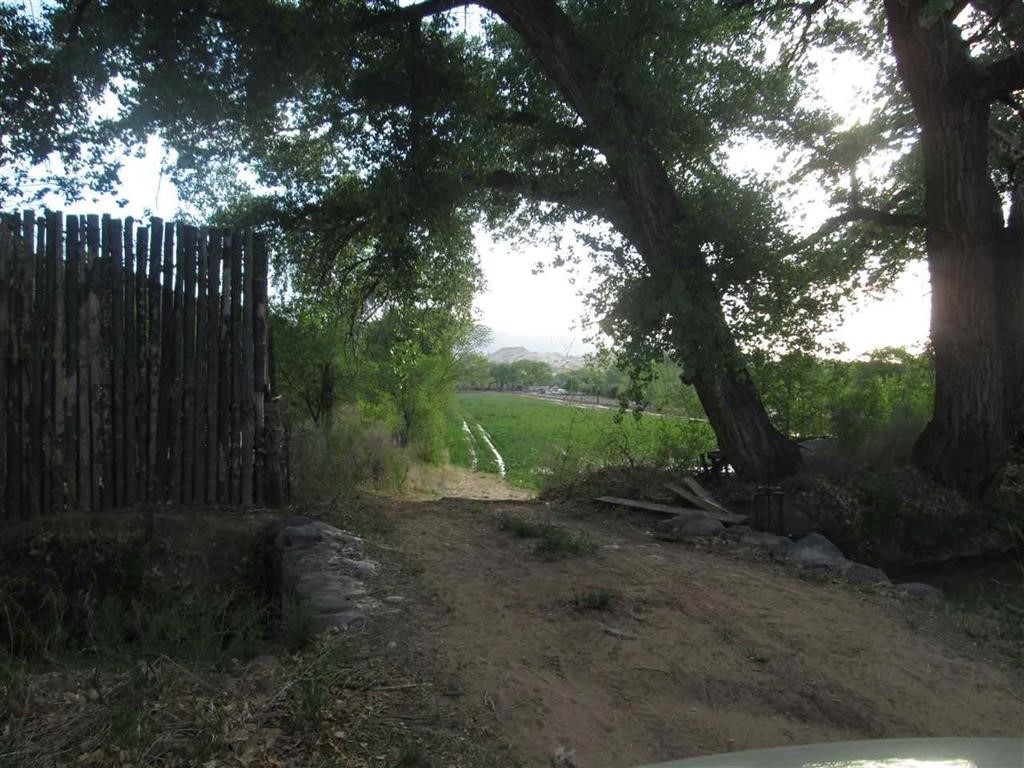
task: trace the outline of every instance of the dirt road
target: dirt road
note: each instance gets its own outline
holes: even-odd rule
[[[652,540],[641,527],[602,516],[583,516],[527,500],[398,502],[388,509],[395,544],[415,566],[431,598],[420,607],[417,641],[462,683],[469,717],[498,731],[531,766],[548,766],[557,750],[571,751],[578,768],[616,768],[705,753],[836,740],[937,735],[1021,735],[1024,730],[1024,702],[1019,679],[995,664],[965,656],[919,627],[938,620],[921,607],[839,584],[808,582],[777,566],[745,562],[730,555]],[[495,521],[503,514],[551,519],[568,528],[586,532],[599,547],[594,554],[545,563],[530,554],[530,543],[498,531]],[[579,611],[571,605],[573,597],[599,588],[615,594],[610,610]]]

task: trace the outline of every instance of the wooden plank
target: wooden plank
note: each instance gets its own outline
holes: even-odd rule
[[[231,503],[230,461],[231,447],[231,404],[232,400],[231,351],[231,298],[233,281],[232,274],[232,237],[230,233],[225,233],[222,254],[222,264],[223,276],[221,286],[221,297],[219,327],[220,351],[219,355],[218,426],[218,501],[225,503]]]
[[[244,239],[243,266],[243,286],[241,372],[241,420],[240,443],[240,500],[243,506],[252,506],[253,500],[254,464],[254,369],[253,334],[254,311],[253,236],[251,228],[245,230]]]
[[[196,267],[197,231],[195,227],[186,225],[183,229],[184,285],[182,316],[182,396],[181,498],[183,504],[193,504],[195,443],[196,424],[195,420],[196,390],[195,349],[196,299]]]
[[[93,406],[99,421],[94,420],[93,429],[97,430],[98,423],[102,446],[100,467],[102,475],[100,510],[112,510],[116,504],[115,471],[115,452],[113,422],[114,398],[116,393],[113,372],[113,284],[114,277],[111,230],[112,217],[108,214],[103,214],[100,224],[100,257],[97,262],[97,279],[95,283],[100,301],[99,306],[99,339],[93,353],[99,360],[97,380],[93,382],[93,397],[99,401]]]
[[[64,419],[64,476],[69,508],[79,510],[80,489],[78,476],[79,461],[78,452],[79,445],[78,398],[78,363],[79,325],[78,320],[79,300],[80,240],[79,217],[67,216],[64,265],[65,378],[66,385]]]
[[[207,311],[207,351],[208,355],[207,374],[207,433],[206,502],[212,504],[218,502],[218,453],[219,435],[218,426],[220,374],[220,276],[223,238],[220,230],[211,230],[208,248]]]
[[[253,323],[254,417],[255,442],[254,451],[254,478],[255,500],[258,504],[264,503],[266,479],[265,465],[266,449],[265,406],[267,391],[267,338],[268,268],[267,241],[265,233],[258,233],[254,239],[253,266]]]
[[[110,319],[109,331],[111,384],[109,401],[110,417],[109,424],[113,457],[111,476],[113,481],[110,507],[115,508],[124,505],[126,492],[126,456],[124,439],[126,416],[125,371],[125,289],[123,235],[123,225],[120,219],[110,218],[107,223],[109,243],[108,288],[110,295]]]
[[[136,500],[138,473],[136,443],[137,419],[138,369],[139,363],[137,327],[135,236],[133,219],[129,217],[124,221],[123,234],[124,265],[123,269],[124,303],[123,317],[124,355],[123,449],[124,457],[124,497],[122,503],[127,506],[135,505]]]
[[[48,512],[53,513],[64,512],[67,508],[64,469],[64,437],[65,391],[66,385],[64,373],[64,316],[63,273],[63,216],[59,213],[47,210],[46,221],[47,323],[47,350],[49,354],[46,398],[51,406],[47,425],[49,448],[48,453]]]
[[[148,399],[147,410],[147,501],[154,502],[162,498],[160,491],[160,470],[158,465],[159,453],[158,449],[162,326],[161,286],[163,240],[163,220],[153,216],[150,223],[148,280],[147,284],[148,298],[147,351],[146,390]]]
[[[236,231],[232,236],[231,251],[231,295],[230,299],[231,319],[230,333],[231,363],[230,444],[229,465],[231,493],[229,498],[233,504],[241,501],[241,428],[243,391],[242,372],[242,259],[243,243],[241,233]]]
[[[184,424],[183,411],[184,389],[184,284],[187,257],[183,223],[176,226],[176,273],[174,283],[174,300],[172,350],[172,369],[170,399],[171,430],[170,435],[171,475],[169,499],[177,505],[183,502],[183,436]]]
[[[207,304],[208,282],[208,232],[205,227],[198,230],[195,324],[194,440],[192,451],[194,470],[192,503],[201,504],[206,502],[206,477],[207,457],[205,447],[207,421],[206,417],[207,395],[206,389],[208,384],[207,367],[208,360],[207,349],[208,334],[207,329],[208,317]]]
[[[746,522],[747,516],[732,514],[725,515],[708,511],[681,507],[616,497],[602,496],[594,500],[612,505],[632,508],[669,515],[676,515],[698,511],[725,524],[740,524]]]
[[[724,514],[733,514],[732,512],[713,499],[694,478],[688,476],[683,478],[683,483],[696,498],[699,506],[710,511],[718,512]],[[675,488],[669,488],[674,492],[679,493]]]
[[[173,377],[174,299],[174,225],[167,221],[163,226],[163,248],[162,265],[160,343],[159,350],[160,355],[158,393],[157,465],[158,479],[158,498],[162,501],[170,500],[170,479],[172,475],[170,461],[171,419],[171,393]]]

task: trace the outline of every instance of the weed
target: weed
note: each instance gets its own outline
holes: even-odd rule
[[[309,647],[316,635],[316,629],[313,614],[294,595],[288,594],[283,597],[281,615],[281,638],[286,648],[292,651],[299,651]]]
[[[764,653],[753,647],[750,646],[745,649],[745,654],[747,658],[756,663],[763,665],[769,663],[769,658]]]
[[[570,532],[560,526],[540,521],[533,521],[504,514],[498,521],[498,530],[511,533],[518,538],[539,539],[533,551],[536,556],[545,560],[556,560],[572,555],[590,554],[595,550],[595,546],[585,534]]]
[[[318,677],[309,677],[298,681],[297,688],[299,705],[303,720],[309,723],[315,731],[319,729],[322,721],[327,697],[327,693],[324,685]]]
[[[397,764],[398,768],[431,768],[432,764],[423,747],[419,744],[411,743],[403,746],[401,750]]]
[[[4,730],[1,726],[18,711],[25,707],[28,697],[28,678],[24,662],[7,654],[0,649],[0,731]]]
[[[590,611],[610,611],[616,598],[615,594],[610,590],[602,588],[596,588],[580,593],[576,593],[571,600],[571,605],[573,609],[579,612]]]
[[[111,740],[118,746],[129,749],[139,747],[142,741],[142,723],[143,709],[138,701],[130,699],[112,704],[107,710],[109,732]]]

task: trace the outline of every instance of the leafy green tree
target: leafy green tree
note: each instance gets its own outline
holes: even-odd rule
[[[553,379],[553,372],[550,365],[542,361],[537,361],[524,359],[520,359],[512,363],[512,367],[516,370],[519,384],[522,387],[542,386],[550,383]]]
[[[471,353],[460,358],[457,363],[457,386],[461,389],[489,389],[494,383],[494,378],[492,372],[492,365],[485,355],[477,353]]]
[[[457,33],[444,11],[466,3],[436,0],[401,6],[386,1],[284,4],[265,0],[165,0],[141,8],[124,0],[64,1],[48,6],[42,22],[19,27],[33,52],[22,61],[35,107],[56,112],[62,102],[114,89],[124,108],[116,117],[93,123],[70,115],[57,132],[70,155],[112,157],[111,147],[133,144],[154,129],[179,153],[175,176],[191,198],[240,165],[252,171],[268,194],[249,208],[292,231],[315,235],[322,246],[305,255],[301,269],[310,275],[363,271],[374,291],[401,291],[405,280],[465,252],[448,244],[468,241],[471,223],[482,215],[508,224],[598,219],[615,228],[625,254],[614,270],[628,292],[607,306],[608,326],[635,361],[650,351],[673,354],[693,383],[721,444],[739,471],[754,478],[785,474],[799,466],[799,452],[771,424],[747,371],[736,330],[736,307],[748,320],[783,307],[786,290],[806,276],[805,263],[778,251],[787,242],[763,190],[724,173],[721,152],[736,131],[782,134],[789,115],[798,109],[799,77],[769,61],[765,31],[715,2],[677,2],[490,0],[479,3],[504,24],[487,23],[483,40]],[[53,152],[52,130],[21,118],[6,131],[31,160]],[[96,185],[109,184],[109,167],[97,162]],[[32,77],[36,65],[54,77]]]

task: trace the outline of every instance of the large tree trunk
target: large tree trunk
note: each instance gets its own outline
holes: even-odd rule
[[[802,462],[797,446],[773,427],[754,386],[746,372],[734,338],[723,314],[721,293],[715,285],[699,244],[690,236],[675,189],[663,163],[648,138],[642,108],[602,71],[598,53],[577,39],[572,23],[554,0],[484,0],[480,3],[493,11],[518,33],[565,99],[586,124],[594,144],[605,156],[629,216],[629,231],[624,233],[644,258],[653,279],[666,291],[676,353],[697,385],[696,389],[725,455],[741,475],[755,479],[768,479],[797,472]]]
[[[935,357],[936,387],[933,417],[915,446],[914,462],[939,482],[974,497],[986,488],[1005,454],[1004,363],[997,299],[999,280],[996,258],[1003,227],[988,167],[989,104],[986,97],[978,95],[978,74],[956,29],[944,18],[925,26],[921,21],[922,0],[885,0],[885,9],[899,72],[910,94],[920,128],[925,172],[926,246],[932,286],[931,338]]]

